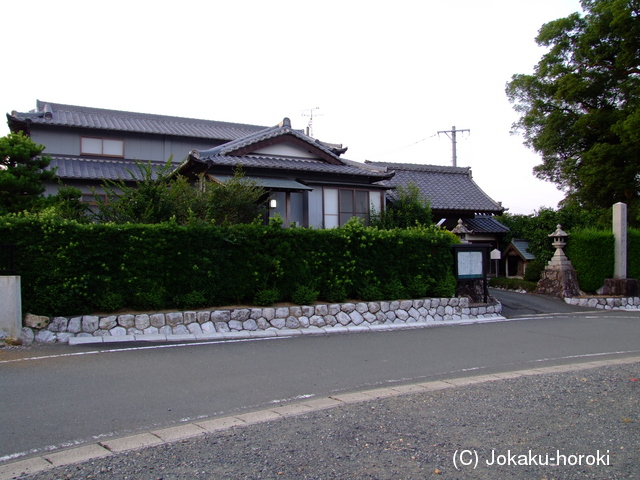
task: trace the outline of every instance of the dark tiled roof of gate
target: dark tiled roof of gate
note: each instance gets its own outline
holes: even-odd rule
[[[422,193],[429,201],[433,210],[450,210],[498,214],[503,212],[504,208],[497,202],[492,199],[473,181],[470,167],[454,167],[384,162],[375,162],[367,161],[366,163],[379,166],[384,166],[391,170],[396,172],[395,177],[382,183],[395,187],[400,186],[406,187],[411,182],[416,184]],[[393,199],[394,191],[389,192]]]
[[[112,131],[129,132],[224,140],[234,140],[264,129],[266,127],[253,125],[170,116],[140,113],[60,104],[47,102],[37,101],[37,108],[30,112],[13,112],[9,117],[9,121],[21,121],[29,123],[71,127],[91,128]]]

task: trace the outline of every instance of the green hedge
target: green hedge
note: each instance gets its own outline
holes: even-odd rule
[[[107,312],[124,308],[143,310],[207,307],[263,301],[287,301],[293,298],[311,298],[316,291],[320,299],[335,302],[348,298],[387,299],[426,296],[450,296],[454,294],[455,282],[452,277],[452,258],[450,246],[457,241],[450,233],[432,228],[416,228],[384,231],[352,223],[338,229],[319,230],[295,228],[284,229],[277,225],[197,226],[185,227],[170,223],[151,225],[80,224],[47,217],[0,217],[0,242],[17,244],[17,266],[22,279],[24,311],[49,315],[69,315],[100,311]]]
[[[634,229],[629,229],[628,234],[628,278],[640,279],[640,230]]]
[[[593,293],[604,284],[604,279],[613,277],[614,269],[614,237],[612,232],[589,229],[572,231],[565,251],[567,256],[576,270],[580,289],[589,293]]]

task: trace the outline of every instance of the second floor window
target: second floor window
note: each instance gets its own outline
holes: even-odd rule
[[[99,155],[103,156],[124,157],[124,140],[119,140],[89,137],[81,137],[81,154]]]

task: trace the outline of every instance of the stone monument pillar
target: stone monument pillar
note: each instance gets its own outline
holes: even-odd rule
[[[575,270],[570,261],[564,253],[563,248],[566,244],[566,239],[569,235],[561,229],[561,225],[557,224],[557,230],[548,236],[553,238],[552,245],[557,249],[543,272],[536,291],[538,293],[563,298],[579,296],[580,293]]]
[[[615,241],[615,250],[614,279],[605,279],[602,293],[605,295],[623,296],[634,297],[638,296],[639,289],[638,280],[627,278],[628,256],[627,205],[621,202],[613,205],[613,230]]]

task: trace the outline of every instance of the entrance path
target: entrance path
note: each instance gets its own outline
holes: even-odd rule
[[[521,293],[503,290],[490,289],[490,294],[502,303],[502,315],[507,318],[514,318],[539,314],[566,313],[572,313],[594,311],[599,310],[595,308],[574,306],[565,303],[562,299],[548,296],[528,293]]]

